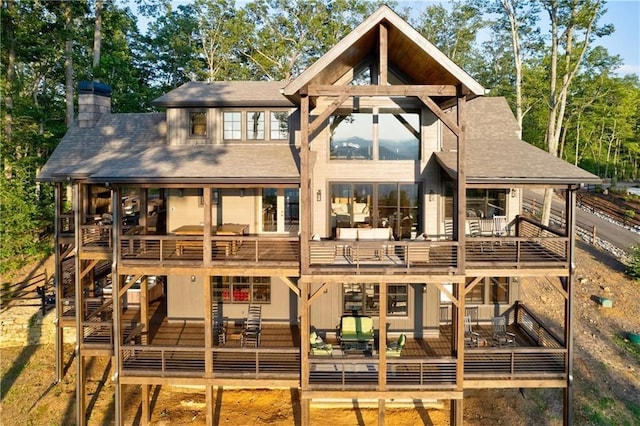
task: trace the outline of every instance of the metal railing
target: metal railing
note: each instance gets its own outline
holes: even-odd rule
[[[387,359],[386,378],[388,388],[401,389],[451,389],[456,387],[456,358],[447,357],[448,358],[393,358]],[[314,357],[309,360],[310,367],[309,384],[310,388],[334,389],[351,388],[368,388],[377,387],[378,381],[379,364],[377,358],[370,358],[326,357],[320,358]]]
[[[300,351],[296,348],[236,348],[216,347],[211,349],[208,356],[206,350],[201,347],[190,347],[130,345],[126,345],[121,348],[123,374],[137,375],[195,377],[206,377],[205,365],[206,357],[211,356],[213,368],[212,374],[216,377],[228,377],[262,379],[277,377],[299,379]]]
[[[206,256],[208,261],[214,262],[253,262],[257,264],[272,262],[278,263],[287,262],[296,265],[300,260],[300,245],[298,237],[229,236],[216,236],[211,238],[211,253],[204,253],[204,238],[200,236],[181,236],[169,235],[165,236],[145,235],[122,235],[120,239],[120,251],[122,263],[133,262],[204,262]]]

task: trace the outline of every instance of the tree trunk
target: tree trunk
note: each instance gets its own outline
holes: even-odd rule
[[[73,40],[71,35],[73,30],[72,25],[72,13],[69,5],[65,3],[65,22],[67,37],[65,44],[65,82],[66,118],[66,123],[67,127],[71,127],[74,120],[74,100],[73,93],[74,95],[73,66]]]
[[[11,146],[13,138],[13,85],[15,78],[15,56],[16,40],[13,23],[13,10],[15,6],[13,0],[6,0],[6,6],[8,18],[6,21],[7,46],[6,83],[4,94],[5,107],[4,128],[4,142],[5,146]],[[4,171],[6,179],[11,179],[12,173],[12,166],[6,157],[4,160]]]
[[[92,71],[95,80],[95,69],[100,65],[101,50],[102,28],[102,14],[103,0],[96,0],[95,7],[96,8],[95,13],[94,39],[93,50],[93,56]]]

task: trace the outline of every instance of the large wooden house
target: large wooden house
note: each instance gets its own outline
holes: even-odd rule
[[[470,388],[564,388],[564,421],[571,422],[571,304],[572,300],[575,192],[582,184],[597,182],[598,178],[520,140],[517,124],[504,98],[484,97],[486,90],[390,9],[383,6],[292,82],[238,81],[187,83],[154,101],[166,113],[110,114],[110,87],[96,82],[79,85],[79,116],[37,178],[56,186],[56,228],[58,347],[57,378],[62,377],[62,330],[76,328],[78,424],[86,424],[84,364],[90,357],[113,357],[117,424],[124,424],[122,387],[139,386],[144,423],[150,419],[150,388],[155,385],[200,385],[206,394],[208,424],[213,423],[214,388],[229,386],[253,388],[287,387],[300,390],[302,424],[309,424],[310,403],[330,399],[377,400],[381,424],[388,400],[449,400],[452,424],[462,424],[463,391]],[[519,299],[521,277],[549,276],[566,308],[562,335],[553,334]],[[554,188],[567,200],[562,223],[546,227],[522,210],[522,191],[532,188]]]

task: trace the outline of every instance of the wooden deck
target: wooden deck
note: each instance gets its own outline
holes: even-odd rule
[[[214,340],[214,347],[205,350],[205,326],[201,321],[167,321],[165,299],[161,298],[150,305],[149,331],[141,334],[140,311],[134,306],[128,307],[121,316],[124,339],[121,348],[123,375],[132,378],[152,377],[166,379],[173,377],[198,381],[219,380],[300,380],[300,333],[297,325],[263,322],[259,345],[241,346],[242,320],[230,320],[227,326],[225,344]],[[517,304],[508,329],[516,335],[515,346],[503,347],[492,346],[492,327],[487,324],[476,325],[473,330],[479,333],[480,347],[465,347],[464,379],[480,387],[488,381],[508,381],[516,379],[524,386],[527,380],[553,380],[555,385],[565,379],[566,350],[556,337],[552,336],[524,306]],[[453,389],[456,385],[456,356],[451,344],[452,329],[450,324],[441,324],[438,338],[408,338],[400,358],[387,358],[387,382],[391,388],[440,389]],[[310,389],[345,389],[369,388],[377,386],[379,363],[378,356],[379,340],[375,339],[373,352],[340,352],[338,341],[331,334],[327,340],[335,349],[331,355],[310,356]],[[89,319],[83,322],[83,351],[107,355],[113,351],[113,324],[110,318],[95,313],[108,312],[104,307],[96,307]],[[211,359],[211,371],[206,373],[207,358]]]

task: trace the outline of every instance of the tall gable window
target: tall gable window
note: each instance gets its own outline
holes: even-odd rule
[[[330,130],[330,160],[418,160],[420,151],[420,121],[418,112],[393,111],[391,112],[381,111],[376,113],[351,113],[347,115],[335,115],[330,118],[329,126]]]
[[[270,114],[270,139],[275,140],[280,140],[288,138],[288,113],[283,111],[272,111]]]
[[[247,122],[247,134],[246,136],[247,140],[263,140],[265,137],[265,115],[263,111],[248,111],[246,116]]]
[[[240,111],[229,111],[223,113],[223,136],[225,140],[240,140],[242,137],[242,126],[241,117],[242,115]]]
[[[206,121],[207,117],[207,113],[203,111],[192,111],[189,116],[190,124],[190,136],[207,136],[207,123]]]

